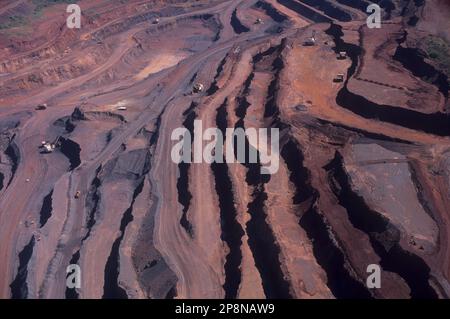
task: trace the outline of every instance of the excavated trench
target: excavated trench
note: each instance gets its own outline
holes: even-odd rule
[[[217,81],[223,71],[223,69],[227,61],[227,59],[228,55],[226,55],[221,61],[218,66],[217,70],[212,83],[208,90],[206,92],[208,96],[210,96],[216,93],[219,88],[217,84]]]
[[[338,3],[354,8],[364,12],[365,14],[367,9],[367,8],[371,3],[367,1],[361,0],[336,0]]]
[[[273,20],[278,23],[282,23],[288,20],[288,17],[284,14],[280,12],[271,4],[265,1],[258,1],[254,6],[257,8],[264,10],[265,13]]]
[[[235,33],[238,34],[249,32],[250,30],[247,26],[243,25],[237,16],[237,7],[233,12],[232,14],[230,23]]]
[[[187,217],[188,212],[192,198],[189,188],[189,175],[190,163],[182,162],[178,164],[179,174],[177,181],[178,201],[183,207],[182,215],[180,219],[180,224],[192,238],[193,234],[193,227]],[[183,122],[183,126],[190,132],[191,136],[194,136],[194,121],[196,117],[195,109],[198,103],[192,102],[190,106],[183,114],[185,118]]]
[[[310,184],[310,173],[307,168],[303,165],[304,159],[303,153],[297,143],[291,137],[282,148],[280,154],[289,171],[289,179],[295,187],[295,193],[292,199],[292,203],[296,205],[310,201],[308,210],[299,218],[299,224],[305,231],[312,244],[314,255],[318,263],[324,270],[327,275],[327,284],[334,295],[338,298],[361,298],[365,299],[373,297],[366,287],[355,277],[341,248],[337,246],[337,242],[327,221],[325,216],[316,208],[316,204],[319,194]],[[280,73],[284,67],[284,63],[281,54],[286,43],[283,41],[280,46],[272,48],[272,54],[276,52],[276,57],[271,65],[272,71],[275,75],[268,89],[268,95],[265,106],[265,111],[272,119],[272,125],[281,129],[288,127],[279,117],[279,109],[276,102],[279,83]],[[264,55],[260,55],[257,60],[261,60]]]
[[[39,214],[40,218],[40,228],[44,227],[49,218],[51,217],[52,213],[52,203],[53,189],[52,189],[49,194],[44,197],[41,209]]]
[[[352,19],[351,15],[327,1],[325,0],[297,0],[309,6],[317,9],[322,12],[329,17],[336,19],[342,22],[348,22],[352,20]]]
[[[119,22],[107,25],[92,34],[92,38],[98,40],[104,40],[104,39],[131,29],[141,23],[151,21],[157,18],[166,18],[184,14],[189,12],[186,8],[176,7],[167,7],[158,11],[148,11],[144,13],[125,18]],[[211,14],[193,14],[190,16],[183,17],[176,19],[176,23],[188,20],[197,19],[208,20],[215,17]],[[170,26],[174,23],[172,22],[158,24],[147,31],[156,30],[162,30]]]
[[[103,286],[104,293],[102,297],[104,299],[128,299],[127,293],[124,289],[120,287],[118,283],[120,263],[120,259],[119,250],[121,242],[125,234],[125,230],[128,225],[133,219],[133,208],[135,201],[137,197],[142,191],[144,183],[144,177],[138,185],[133,194],[132,201],[129,208],[125,211],[122,217],[120,225],[120,235],[114,242],[110,254],[108,258],[105,266],[104,279],[104,288]]]
[[[246,227],[248,237],[248,243],[254,258],[256,266],[260,274],[265,295],[268,299],[288,299],[292,298],[290,291],[290,284],[286,279],[281,268],[280,259],[280,249],[271,228],[266,220],[267,215],[265,211],[265,201],[268,199],[264,186],[267,180],[258,182],[254,180],[263,178],[255,178],[256,175],[255,170],[260,170],[260,165],[257,164],[250,168],[247,174],[247,181],[249,185],[253,185],[252,200],[247,206],[251,219],[247,222]]]
[[[236,99],[237,103],[237,106],[235,110],[235,114],[238,118],[238,120],[235,126],[237,128],[244,128],[244,121],[247,111],[247,110],[250,105],[250,104],[247,99],[247,96],[249,92],[250,88],[250,86],[254,78],[254,67],[252,71],[246,80],[244,84],[243,91],[242,95],[237,97]]]
[[[19,254],[19,265],[17,273],[15,278],[10,285],[11,293],[11,299],[26,299],[28,296],[28,287],[27,283],[28,269],[28,264],[32,256],[35,242],[34,236],[33,235],[29,242],[22,250]]]
[[[155,130],[151,137],[150,136],[149,146],[152,147],[156,146],[157,143],[159,138],[160,130],[161,123],[165,108],[164,108],[160,114],[158,116],[155,125]]]
[[[69,159],[70,165],[70,171],[74,170],[76,168],[81,164],[81,160],[80,155],[81,149],[78,143],[75,142],[68,138],[65,138],[61,137],[60,140],[60,151]]]
[[[86,197],[85,206],[89,213],[87,217],[86,226],[87,231],[85,236],[83,237],[82,242],[86,240],[89,236],[93,227],[96,222],[96,215],[98,211],[98,208],[101,197],[101,193],[99,189],[101,185],[101,180],[100,182],[99,174],[103,166],[99,166],[96,171],[96,175],[92,182]]]
[[[71,288],[66,287],[65,294],[65,298],[68,299],[78,299],[79,297],[79,295],[75,288]],[[78,264],[79,258],[80,260],[80,250],[77,250],[72,256],[70,261],[69,262],[70,265]]]
[[[278,55],[274,61],[272,65],[273,70],[275,74],[268,88],[268,96],[265,103],[264,108],[264,117],[267,118],[269,117],[278,118],[279,114],[278,108],[276,104],[279,81],[281,73],[284,67],[284,65],[281,57]],[[284,45],[280,45],[277,49],[278,53],[280,53]]]
[[[8,182],[6,187],[8,187],[11,183],[14,178],[16,172],[19,164],[20,158],[20,154],[19,150],[17,146],[14,142],[10,142],[4,153],[9,159],[11,163],[11,175]]]
[[[384,18],[387,20],[391,19],[392,13],[396,8],[395,4],[390,0],[371,0],[371,2],[378,4],[385,12],[386,14]]]
[[[398,61],[415,76],[421,78],[423,81],[431,83],[436,86],[446,99],[448,99],[449,95],[450,86],[448,77],[444,73],[439,71],[429,64],[425,62],[425,56],[416,48],[404,48],[399,44],[393,57],[397,61]]]
[[[362,197],[352,190],[350,178],[345,171],[342,157],[337,151],[335,157],[325,168],[329,175],[330,185],[331,185],[340,205],[346,209],[348,217],[353,226],[367,234],[374,250],[380,258],[380,266],[386,271],[392,272],[397,274],[404,279],[410,289],[411,298],[430,299],[437,298],[437,294],[431,286],[429,282],[430,276],[430,269],[424,261],[418,256],[410,252],[404,250],[400,245],[400,231],[393,225],[381,214],[373,210],[367,205]]]
[[[297,13],[302,16],[316,23],[327,23],[325,22],[331,23],[332,21],[331,19],[315,11],[301,3],[297,1],[293,0],[277,0],[277,2]]]
[[[367,14],[367,7],[373,3],[377,4],[383,9],[385,13],[383,17],[384,20],[388,20],[392,18],[392,13],[396,8],[395,4],[391,1],[389,0],[374,0],[370,1],[360,0],[335,0],[339,3],[359,10]]]
[[[341,27],[335,24],[331,24],[330,28],[325,32],[332,36],[335,42],[335,52],[345,51],[351,59],[352,63],[347,73],[347,79],[342,88],[337,94],[336,101],[338,105],[354,113],[367,119],[373,119],[394,124],[415,130],[419,130],[424,132],[442,136],[450,136],[450,114],[438,113],[427,114],[405,109],[397,106],[382,105],[369,101],[365,97],[352,93],[348,88],[348,82],[350,78],[356,71],[359,59],[362,52],[360,47],[352,44],[346,43],[341,38],[343,35]]]
[[[251,218],[246,224],[246,230],[248,237],[248,243],[254,258],[256,267],[260,274],[264,291],[267,298],[284,299],[292,298],[290,291],[290,284],[286,279],[282,270],[279,257],[281,252],[278,244],[271,228],[266,219],[265,202],[268,198],[265,189],[265,185],[270,179],[270,175],[261,175],[261,165],[259,159],[259,152],[251,146],[246,136],[245,141],[245,149],[246,151],[245,162],[240,164],[246,167],[247,171],[246,176],[246,182],[252,189],[251,201],[248,204],[247,208]],[[250,73],[242,92],[237,99],[238,105],[235,111],[238,119],[234,129],[243,128],[244,119],[249,104],[244,95],[248,92],[253,77]],[[250,152],[257,154],[258,161],[255,163],[249,163]],[[234,146],[235,156],[237,159],[237,138],[235,135],[234,140]],[[253,60],[257,62],[264,53]],[[222,125],[226,125],[225,121]]]
[[[225,281],[223,287],[225,291],[225,299],[233,299],[237,298],[238,291],[241,281],[241,272],[240,268],[242,260],[242,253],[240,249],[244,232],[240,224],[237,219],[232,182],[230,178],[227,164],[225,162],[224,155],[221,163],[212,162],[211,167],[215,181],[215,188],[218,195],[219,201],[221,233],[221,238],[227,245],[229,249],[224,266],[225,272]],[[226,135],[225,133],[227,125],[227,113],[226,108],[228,103],[227,98],[217,110],[216,121],[217,128],[222,132],[225,140]]]
[[[358,133],[358,134],[370,139],[377,140],[392,142],[397,143],[407,144],[411,145],[414,144],[413,142],[391,137],[383,134],[371,132],[356,128],[350,127],[346,125],[331,122],[326,120],[318,119],[318,122],[322,125],[327,125],[338,128],[341,128],[347,131]]]
[[[299,224],[305,231],[312,244],[315,258],[327,275],[327,284],[333,294],[337,298],[360,298],[364,299],[371,298],[371,294],[366,287],[349,272],[350,267],[343,252],[336,244],[336,240],[333,238],[332,231],[326,220],[324,215],[319,212],[315,205],[317,201],[319,194],[310,184],[310,173],[304,165],[304,156],[298,145],[291,139],[282,148],[281,155],[290,173],[289,177],[291,182],[295,187],[295,193],[293,197],[293,204],[297,205],[306,201],[310,201],[309,208],[299,219]]]

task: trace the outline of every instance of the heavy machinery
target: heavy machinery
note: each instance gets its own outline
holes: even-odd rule
[[[75,199],[77,199],[81,196],[81,192],[79,190],[77,191],[76,192],[74,196]]]
[[[45,103],[41,104],[38,104],[35,108],[35,110],[46,110],[47,108],[47,104]]]
[[[263,22],[264,21],[260,18],[257,18],[255,24],[262,24]]]
[[[343,82],[345,77],[345,75],[341,73],[337,74],[333,81],[336,82]]]
[[[341,53],[340,51],[337,57],[337,59],[341,60],[345,60],[347,57],[347,53],[345,51],[341,51]]]
[[[304,46],[314,46],[316,44],[316,40],[315,35],[316,31],[314,30],[313,29],[312,36],[307,38],[306,38],[304,42],[303,43]]]
[[[60,146],[60,137],[59,136],[53,141],[54,142],[42,141],[40,147],[42,149],[41,153],[52,153],[56,148]]]
[[[199,93],[204,91],[204,85],[200,83],[196,83],[193,87],[193,92],[195,93]]]

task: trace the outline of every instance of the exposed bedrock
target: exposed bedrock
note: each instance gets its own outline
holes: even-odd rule
[[[354,75],[357,69],[362,49],[356,45],[347,43],[342,40],[342,27],[333,23],[326,33],[332,36],[335,42],[335,52],[345,51],[353,62],[347,72],[347,79],[337,95],[336,99],[336,103],[340,106],[349,110],[365,118],[378,120],[437,135],[442,136],[450,136],[450,115],[445,113],[440,112],[428,114],[406,109],[398,106],[384,105],[380,105],[370,101],[364,97],[351,92],[348,88],[348,81],[350,77]]]
[[[255,7],[263,9],[269,17],[270,16],[275,22],[279,23],[282,23],[288,20],[288,16],[280,12],[271,4],[265,1],[258,1],[255,5]]]
[[[219,202],[221,226],[222,231],[221,238],[227,245],[229,249],[224,266],[225,272],[225,281],[223,287],[225,291],[225,299],[233,299],[237,298],[238,291],[241,281],[241,271],[240,267],[242,260],[242,253],[240,248],[242,243],[242,237],[245,233],[237,220],[237,213],[235,205],[232,182],[229,175],[228,167],[223,158],[222,163],[212,163],[211,168],[213,172],[215,181],[215,188],[219,198]],[[217,109],[216,120],[216,124],[224,136],[227,124],[227,120],[226,107],[229,101],[225,100],[223,104]]]
[[[60,144],[61,142],[60,148],[61,152],[69,159],[70,165],[70,170],[74,170],[76,168],[81,164],[80,153],[81,149],[79,144],[68,138],[62,138],[64,137],[60,138]]]
[[[431,286],[429,282],[430,269],[424,261],[417,255],[403,249],[399,244],[400,238],[400,231],[381,214],[375,211],[368,206],[362,197],[352,190],[351,182],[343,166],[342,157],[338,152],[326,168],[330,173],[330,181],[341,205],[346,208],[350,220],[355,227],[365,232],[369,237],[373,248],[381,258],[380,265],[384,270],[396,273],[404,279],[410,288],[411,298],[436,298],[437,294]]]
[[[300,15],[316,23],[330,22],[333,21],[329,18],[322,14],[317,11],[315,11],[307,6],[296,0],[277,0],[277,2],[296,12]]]
[[[127,292],[120,286],[118,281],[120,268],[119,249],[122,241],[124,237],[126,228],[133,219],[133,208],[135,201],[137,197],[142,191],[144,182],[142,181],[136,188],[134,191],[132,201],[130,206],[124,213],[121,220],[120,225],[120,235],[114,242],[109,256],[105,266],[104,286],[103,291],[104,289],[103,299],[128,299]]]
[[[88,213],[86,223],[86,234],[82,241],[80,264],[89,267],[91,260],[90,255],[92,249],[97,249],[99,244],[104,242],[98,238],[104,232],[113,231],[117,236],[111,241],[103,243],[110,253],[104,252],[96,257],[104,266],[103,270],[96,266],[92,269],[96,272],[104,272],[102,298],[128,298],[127,292],[119,278],[121,262],[119,252],[127,228],[133,221],[134,203],[142,191],[144,179],[150,168],[150,154],[148,149],[135,149],[137,150],[126,151],[121,153],[98,168],[96,176],[92,182],[91,187],[86,198],[86,206]],[[91,294],[98,294],[98,289],[89,286],[87,291]],[[85,298],[90,295],[85,295],[86,291],[82,291]]]
[[[46,223],[51,216],[52,210],[52,203],[53,189],[52,189],[49,194],[45,196],[43,200],[41,209],[39,214],[40,218],[40,228],[44,227]]]
[[[185,229],[188,234],[192,237],[194,232],[193,227],[187,216],[192,198],[192,195],[189,190],[189,173],[190,163],[181,162],[178,166],[179,172],[179,176],[177,181],[178,201],[183,207],[182,215],[180,221],[181,226]],[[194,131],[194,121],[196,117],[195,109],[198,105],[194,102],[192,102],[189,108],[183,113],[184,117],[183,125],[189,132],[193,137]]]
[[[247,26],[243,25],[239,19],[237,13],[237,9],[235,9],[231,17],[231,21],[230,22],[232,26],[235,33],[240,34],[245,32],[249,32],[250,30]]]
[[[33,235],[28,244],[24,246],[22,250],[19,254],[19,263],[17,272],[15,277],[13,281],[10,285],[11,291],[11,298],[16,299],[26,299],[28,296],[28,286],[27,282],[28,270],[28,264],[30,260],[32,255],[35,242],[34,236]]]
[[[152,194],[150,194],[144,199],[148,206],[145,207],[145,213],[142,220],[142,224],[138,226],[137,238],[132,249],[132,260],[134,268],[136,272],[138,281],[147,298],[161,299],[168,298],[173,298],[177,295],[176,288],[176,284],[178,280],[175,274],[170,268],[160,253],[155,247],[153,235],[155,215],[157,207],[157,202]]]
[[[325,217],[316,206],[316,202],[319,195],[318,191],[313,188],[310,183],[310,173],[303,163],[304,159],[301,149],[295,141],[290,140],[282,147],[281,155],[287,166],[290,172],[290,179],[295,188],[295,194],[293,198],[293,203],[297,205],[302,204],[308,207],[299,220],[299,224],[306,232],[313,245],[313,251],[319,265],[323,268],[327,275],[327,284],[330,289],[336,298],[371,298],[372,296],[361,280],[356,277],[352,271],[347,259],[333,234],[333,231],[329,225]]]
[[[351,21],[351,15],[346,12],[328,1],[324,0],[298,0],[301,2],[317,9],[322,12],[327,16],[342,22],[346,22]]]

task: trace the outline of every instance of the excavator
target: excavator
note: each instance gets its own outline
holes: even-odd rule
[[[58,147],[60,146],[60,136],[58,136],[53,142],[43,141],[42,142],[39,148],[40,148],[42,149],[41,153],[47,153],[45,154],[51,153]]]

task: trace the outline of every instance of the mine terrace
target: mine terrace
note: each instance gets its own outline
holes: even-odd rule
[[[81,28],[67,28],[67,1],[3,0],[0,5],[0,298],[449,298],[450,292],[450,106],[449,99],[450,5],[448,1],[368,0],[88,0],[73,1],[81,7]],[[201,121],[204,128],[218,128],[223,134],[226,152],[226,129],[279,129],[279,169],[273,174],[261,174],[262,162],[172,162],[173,130],[184,128],[193,135],[195,121]],[[66,287],[66,268],[73,263],[81,268],[81,288]],[[381,28],[367,28],[368,4],[381,5]],[[381,266],[381,288],[367,287],[368,265]],[[248,139],[244,142],[255,149],[259,157],[269,151]]]

